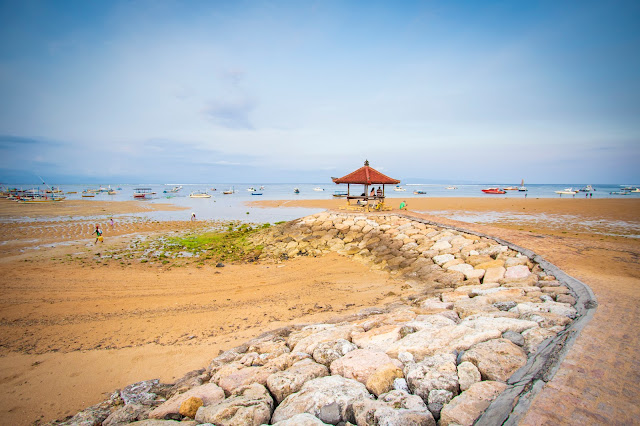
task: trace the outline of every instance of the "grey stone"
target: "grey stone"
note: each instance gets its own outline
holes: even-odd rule
[[[230,397],[217,404],[207,406],[203,406],[198,409],[195,419],[198,423],[212,423],[219,426],[242,425],[260,425],[270,422],[273,405],[273,400],[266,388],[259,384],[255,383],[235,390]]]
[[[523,346],[525,342],[525,340],[522,334],[515,332],[511,331],[507,331],[503,333],[502,337],[506,339],[519,346]]]
[[[274,373],[267,378],[267,387],[275,398],[278,404],[289,395],[300,390],[305,382],[320,377],[327,376],[329,372],[327,367],[321,364],[316,363],[310,360],[304,360],[295,364],[287,370]]]
[[[457,395],[459,387],[456,365],[456,357],[452,354],[439,354],[426,358],[418,363],[409,365],[405,367],[405,374],[409,387],[413,394],[420,396],[427,403],[429,394],[432,390],[441,389],[449,391]]]
[[[152,407],[134,403],[135,404],[129,404],[122,406],[113,412],[102,422],[102,426],[117,426],[131,423],[138,420],[142,420],[147,418],[148,414]]]
[[[275,423],[305,412],[313,415],[326,423],[335,420],[332,409],[327,409],[323,411],[323,407],[336,404],[339,409],[339,421],[346,421],[355,422],[352,407],[353,403],[360,399],[370,399],[371,397],[365,386],[358,381],[334,375],[311,380],[305,383],[299,392],[289,395],[282,402],[274,411],[271,421]],[[321,414],[327,414],[331,418],[324,418]]]

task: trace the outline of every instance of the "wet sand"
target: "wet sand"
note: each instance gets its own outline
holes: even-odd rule
[[[64,229],[54,219],[28,224],[0,223],[0,379],[7,391],[0,404],[0,414],[6,424],[28,424],[62,417],[101,400],[112,391],[139,380],[159,378],[167,383],[191,370],[203,367],[218,353],[268,329],[288,324],[318,321],[396,299],[404,284],[337,255],[296,259],[279,264],[268,263],[227,265],[223,268],[193,265],[172,269],[153,264],[118,265],[78,261],[74,258],[92,258],[97,252],[121,247],[143,233],[156,235],[177,230],[204,227],[207,223],[133,221],[106,228],[105,243],[94,247],[87,223],[66,224]],[[518,201],[494,199],[424,199],[409,199],[409,213],[495,235],[535,251],[570,274],[590,285],[602,305],[640,305],[639,239],[595,233],[612,221],[640,222],[640,200],[527,199]],[[415,211],[514,212],[525,209],[543,219],[521,231],[512,224],[471,224],[415,213]],[[619,321],[617,330],[636,334],[638,316],[604,317],[605,310],[600,308],[579,342],[597,333],[599,322]],[[305,200],[297,201],[253,202],[253,205],[327,207],[343,204],[345,200]],[[576,232],[573,222],[547,224],[544,219],[552,215],[571,215],[591,222],[591,232]],[[90,202],[88,210],[105,209],[101,214],[133,213],[128,205],[110,201],[99,207]],[[628,409],[638,405],[638,394],[612,395],[611,403]],[[621,376],[611,380],[611,388],[624,389],[624,381],[635,377],[624,365],[616,366]],[[637,342],[617,351],[631,360],[639,348]],[[37,206],[40,218],[60,212]],[[5,204],[0,202],[0,218],[16,214],[5,211]],[[606,390],[610,384],[605,380],[599,385]],[[42,246],[45,239],[54,247]]]

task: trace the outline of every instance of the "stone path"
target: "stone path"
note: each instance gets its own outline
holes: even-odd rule
[[[534,251],[572,276],[587,284],[597,296],[598,308],[594,316],[575,341],[554,377],[534,399],[527,413],[518,424],[531,425],[586,424],[617,425],[638,424],[640,417],[640,337],[639,329],[640,309],[640,267],[638,260],[639,252],[614,242],[604,242],[546,236],[542,238],[527,233],[486,226],[451,221],[424,215],[416,215],[430,220],[452,224],[496,236]],[[600,262],[586,261],[585,254],[595,254],[601,258]]]

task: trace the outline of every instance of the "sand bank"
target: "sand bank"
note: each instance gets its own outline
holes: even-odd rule
[[[20,203],[10,200],[0,199],[0,219],[17,218],[35,218],[69,216],[89,216],[110,215],[138,213],[152,211],[174,211],[185,210],[186,208],[167,203],[150,203],[142,201],[112,201],[66,200],[60,202],[42,203]]]

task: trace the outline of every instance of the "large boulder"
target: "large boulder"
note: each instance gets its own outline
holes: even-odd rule
[[[470,362],[466,361],[460,363],[457,367],[457,371],[460,389],[461,391],[465,391],[473,384],[481,381],[481,375],[479,371],[475,365]]]
[[[254,384],[237,389],[233,393],[230,397],[219,403],[200,407],[196,414],[195,420],[199,423],[212,423],[219,426],[250,425],[255,426],[269,423],[273,408],[273,400],[266,388],[260,384],[254,383]]]
[[[429,393],[433,390],[440,389],[449,391],[455,396],[458,392],[459,386],[456,365],[456,357],[450,353],[442,353],[426,358],[418,363],[405,365],[405,376],[412,393],[420,397],[428,404]]]
[[[435,426],[436,423],[432,414],[428,411],[422,411],[402,409],[396,409],[389,407],[383,407],[375,411],[374,418],[374,424],[380,426],[412,425],[421,426]]]
[[[400,339],[401,337],[400,331],[401,327],[400,325],[384,325],[364,332],[354,332],[352,336],[352,342],[362,349],[366,349],[382,351],[390,344]]]
[[[191,389],[184,393],[175,395],[149,413],[149,418],[158,419],[165,419],[168,415],[177,414],[182,403],[192,397],[196,397],[201,399],[204,405],[211,405],[222,401],[225,397],[224,391],[217,385],[213,383],[208,383]]]
[[[506,269],[505,275],[504,279],[523,279],[527,277],[532,274],[526,265],[517,265],[515,266],[511,266]]]
[[[345,355],[349,352],[359,348],[353,343],[344,339],[338,339],[333,341],[322,342],[317,345],[313,352],[313,359],[318,363],[329,367],[333,361]]]
[[[292,350],[294,352],[304,352],[309,354],[313,354],[314,350],[321,342],[334,341],[338,339],[342,339],[349,340],[354,327],[350,325],[345,325],[343,326],[333,326],[325,328],[300,339],[301,340],[296,340],[296,336],[290,336],[289,341],[290,347],[292,340],[296,342]]]
[[[406,392],[396,390],[380,396],[379,400],[362,399],[353,403],[353,410],[356,422],[359,426],[390,425],[424,425],[435,426],[435,422],[422,399],[414,395],[411,395]]]
[[[355,401],[362,399],[370,399],[371,397],[365,386],[361,383],[355,380],[335,375],[311,380],[305,383],[300,391],[290,395],[284,399],[274,412],[271,421],[275,423],[288,419],[297,414],[308,413],[313,415],[325,423],[336,424],[342,421],[355,423],[352,406]]]
[[[470,388],[453,399],[442,408],[439,424],[442,426],[456,425],[465,426],[472,426],[475,421],[480,417],[495,398],[506,389],[506,384],[493,381],[484,381],[473,384]]]
[[[387,354],[383,352],[364,349],[357,349],[350,352],[333,362],[330,367],[331,374],[342,376],[346,378],[354,379],[366,385],[368,378],[379,368],[392,363],[392,359]]]
[[[516,371],[527,363],[527,355],[524,350],[507,339],[501,338],[479,343],[473,346],[463,354],[461,360],[471,362],[477,367],[481,374],[483,379],[488,380],[504,382]]]
[[[301,413],[303,414],[298,414],[288,419],[273,423],[273,426],[319,426],[328,425],[316,417],[310,414],[306,413]]]
[[[120,407],[111,413],[102,423],[103,426],[117,426],[131,423],[135,421],[147,418],[151,407],[136,403],[132,403]]]
[[[289,395],[300,390],[305,382],[320,377],[327,376],[329,372],[326,366],[316,363],[309,359],[305,359],[295,364],[286,370],[277,372],[271,375],[267,379],[267,387],[275,398],[278,404]]]
[[[218,381],[218,385],[223,389],[226,395],[230,395],[235,389],[254,383],[258,383],[266,386],[267,378],[272,374],[279,370],[273,366],[264,367],[248,367],[241,369],[222,378]]]
[[[460,325],[452,325],[434,329],[424,329],[408,335],[402,339],[390,345],[386,352],[390,356],[396,358],[400,352],[408,352],[412,354],[417,362],[438,352],[451,352],[455,350],[465,350],[477,343],[501,337],[501,332],[498,330],[478,330],[468,327]]]
[[[393,363],[389,363],[380,367],[369,376],[365,384],[368,390],[376,396],[388,392],[393,389],[395,379],[402,378],[404,377],[402,369]]]
[[[519,333],[528,329],[538,327],[538,323],[533,321],[504,317],[492,317],[479,315],[466,318],[459,324],[479,330],[498,330],[502,333],[509,331]]]

